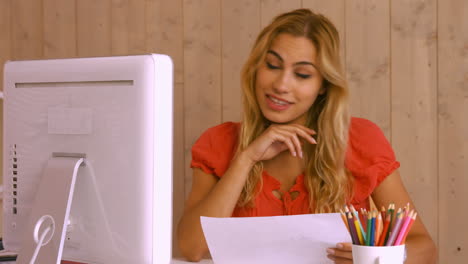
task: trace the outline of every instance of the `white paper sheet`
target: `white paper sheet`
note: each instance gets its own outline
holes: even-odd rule
[[[334,263],[327,256],[326,249],[334,246],[339,242],[351,242],[351,238],[339,214],[335,213],[332,214],[316,214],[285,216],[263,217],[223,218],[201,217],[201,223],[214,264],[277,264],[293,263],[297,264]]]

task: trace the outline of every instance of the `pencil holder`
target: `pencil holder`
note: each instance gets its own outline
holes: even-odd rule
[[[391,246],[370,246],[352,245],[352,249],[353,261],[354,264],[403,264],[405,259],[405,245]]]

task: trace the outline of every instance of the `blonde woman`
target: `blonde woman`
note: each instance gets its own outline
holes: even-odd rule
[[[183,254],[189,261],[198,261],[209,251],[200,225],[200,216],[222,217],[253,216],[265,216],[336,212],[346,204],[352,204],[356,209],[364,208],[369,209],[370,196],[379,208],[392,202],[403,208],[410,198],[402,183],[398,170],[399,164],[390,145],[379,128],[368,120],[348,117],[348,90],[339,56],[339,38],[337,30],[328,19],[307,9],[300,9],[277,16],[259,35],[242,72],[243,108],[243,118],[241,123],[228,122],[211,128],[204,132],[192,148],[193,185],[184,214],[178,226],[178,243]],[[408,263],[431,263],[435,261],[435,246],[419,217],[407,237]],[[326,249],[329,257],[337,263],[352,263],[351,245],[347,243],[338,243],[335,248]]]

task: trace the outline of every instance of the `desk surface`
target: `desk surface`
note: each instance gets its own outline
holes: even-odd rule
[[[194,262],[189,262],[179,259],[173,259],[171,262],[171,264],[194,264]],[[199,262],[197,263],[199,264],[213,264],[212,260],[203,260]],[[11,261],[7,262],[0,262],[2,264],[15,264],[15,262],[14,261]]]
[[[171,264],[192,264],[195,262],[189,262],[179,259],[173,259],[171,262]],[[206,260],[200,260],[202,261],[196,263],[203,264],[213,264],[213,262],[214,261],[210,260],[204,259]]]

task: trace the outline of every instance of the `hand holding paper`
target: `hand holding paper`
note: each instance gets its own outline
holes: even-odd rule
[[[201,223],[209,249],[215,264],[236,264],[241,263],[245,264],[278,263],[293,263],[297,264],[306,263],[333,263],[327,256],[326,249],[335,246],[337,242],[351,242],[350,237],[338,213],[331,214],[316,214],[285,216],[236,218],[221,218],[201,217]]]

